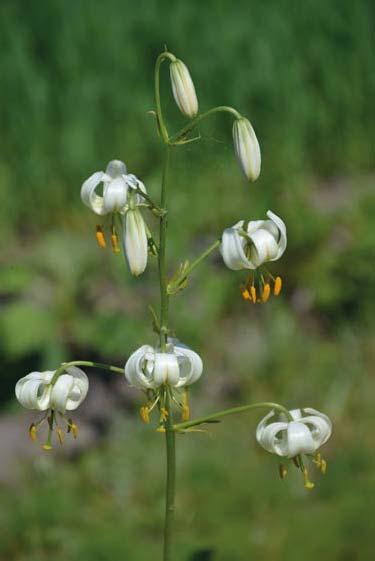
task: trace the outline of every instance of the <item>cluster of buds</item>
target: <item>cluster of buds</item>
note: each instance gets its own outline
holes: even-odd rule
[[[234,120],[232,131],[235,154],[242,170],[247,179],[252,182],[256,181],[260,174],[261,168],[261,154],[258,140],[252,125],[248,119],[238,114],[238,118]],[[172,60],[170,64],[170,76],[173,96],[178,107],[183,115],[192,119],[197,116],[199,107],[195,87],[188,68],[184,62],[170,54]]]
[[[120,243],[116,223],[116,218],[120,221],[121,244],[131,272],[135,276],[142,274],[147,266],[150,234],[141,212],[140,208],[146,204],[143,194],[147,195],[146,187],[134,174],[128,174],[125,164],[118,160],[112,160],[108,165],[105,172],[101,171],[96,172],[85,181],[81,188],[81,197],[83,202],[96,214],[100,216],[109,215],[111,219],[110,226],[110,236],[112,249],[115,254],[120,253]],[[103,227],[100,223],[96,228],[96,237],[99,247],[105,248],[107,244]],[[103,184],[103,195],[98,194],[99,186]]]
[[[150,422],[150,414],[156,407],[159,411],[161,423],[165,420],[166,410],[165,405],[166,391],[172,400],[181,410],[183,420],[188,420],[189,416],[188,387],[199,379],[203,370],[203,363],[198,354],[175,339],[169,339],[165,351],[148,345],[143,345],[132,354],[125,365],[125,377],[130,385],[144,391],[147,396],[147,403],[141,409],[140,413],[144,422]]]
[[[278,456],[292,460],[294,464],[303,474],[305,488],[310,489],[314,488],[314,484],[309,480],[309,472],[304,462],[303,456],[312,460],[322,474],[326,474],[327,464],[318,451],[320,447],[326,443],[332,434],[332,423],[326,415],[312,408],[304,408],[288,411],[292,420],[288,419],[284,413],[278,413],[275,420],[276,413],[272,411],[265,416],[258,425],[256,432],[256,438],[259,444],[267,451]],[[288,473],[285,464],[280,464],[279,469],[280,478],[284,479]]]
[[[245,221],[241,220],[233,226],[224,230],[220,248],[223,259],[228,268],[235,270],[249,269],[254,271],[251,277],[240,288],[243,298],[253,303],[262,302],[267,302],[271,294],[279,296],[282,286],[281,276],[274,277],[266,270],[262,271],[262,266],[267,262],[278,260],[284,254],[287,244],[286,226],[282,219],[269,210],[267,214],[268,220]]]
[[[68,366],[61,372],[56,375],[56,371],[32,372],[18,381],[15,390],[17,400],[27,409],[46,412],[39,421],[31,424],[29,431],[30,437],[33,441],[37,440],[37,434],[40,428],[46,423],[48,424],[48,436],[43,448],[49,451],[52,447],[52,435],[55,430],[59,441],[63,443],[65,432],[70,433],[76,438],[78,431],[77,425],[73,422],[71,418],[66,416],[66,412],[74,410],[83,402],[88,392],[89,382],[85,373],[80,369],[74,366]],[[59,420],[65,425],[65,431],[61,427]]]

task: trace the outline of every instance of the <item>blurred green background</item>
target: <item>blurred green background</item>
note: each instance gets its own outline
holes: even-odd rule
[[[123,159],[156,199],[160,184],[161,152],[153,118],[153,63],[165,44],[190,67],[202,110],[221,104],[232,105],[251,119],[261,144],[264,168],[258,182],[247,185],[233,156],[230,118],[222,115],[200,126],[201,141],[174,150],[170,189],[169,266],[171,273],[182,258],[193,258],[236,220],[262,218],[269,207],[283,217],[288,227],[288,252],[271,269],[285,278],[283,296],[257,308],[241,301],[238,287],[247,275],[226,270],[217,254],[195,273],[188,290],[173,299],[171,321],[180,338],[204,356],[205,374],[192,391],[192,413],[197,415],[230,405],[268,399],[293,407],[312,406],[326,412],[334,420],[335,434],[324,451],[330,465],[325,479],[314,473],[315,491],[305,492],[300,475],[292,467],[286,482],[277,478],[277,461],[256,446],[254,432],[259,415],[251,414],[228,420],[204,433],[179,439],[176,541],[176,561],[247,561],[251,559],[325,561],[360,561],[373,559],[374,512],[374,379],[369,376],[374,359],[375,204],[374,191],[374,81],[373,3],[369,0],[244,1],[214,0],[199,1],[61,0],[2,0],[0,7],[0,235],[0,352],[2,357],[0,434],[2,442],[0,559],[16,561],[146,561],[159,558],[163,512],[164,456],[162,437],[138,422],[139,395],[127,389],[124,382],[92,374],[91,394],[107,396],[79,408],[90,437],[77,450],[67,447],[48,456],[26,440],[29,420],[12,398],[15,381],[33,369],[54,368],[61,360],[90,358],[121,365],[137,346],[154,340],[146,305],[158,302],[156,263],[139,279],[130,278],[121,258],[99,250],[94,242],[95,216],[79,202],[80,183],[113,158]],[[171,98],[168,71],[163,69],[163,101],[171,131],[184,123]]]

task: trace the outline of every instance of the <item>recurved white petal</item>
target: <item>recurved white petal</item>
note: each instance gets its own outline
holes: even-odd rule
[[[81,198],[84,204],[87,206],[97,214],[102,215],[106,214],[103,204],[103,196],[97,195],[96,190],[99,185],[103,180],[104,175],[105,174],[101,171],[93,173],[82,185],[81,190]]]
[[[106,174],[113,179],[117,177],[120,177],[127,174],[127,169],[125,163],[119,160],[113,160],[108,163],[106,170]]]
[[[66,372],[60,375],[53,386],[51,394],[51,407],[59,412],[63,413],[67,410],[74,410],[82,403],[86,396],[88,391],[89,385],[88,377],[86,375],[81,369],[71,366],[66,369]]]
[[[257,431],[257,439],[259,443],[264,449],[273,454],[277,454],[279,456],[286,456],[288,452],[287,450],[286,431],[289,423],[279,421],[281,422],[271,423],[263,427],[261,431]]]
[[[203,364],[199,355],[178,341],[174,346],[174,351],[178,358],[179,368],[180,370],[179,379],[175,387],[181,387],[191,385],[199,379],[203,371]]]
[[[299,454],[311,454],[315,452],[317,448],[315,444],[310,431],[307,426],[303,423],[298,421],[288,422],[287,434],[288,444],[287,456],[292,458]]]
[[[50,398],[51,388],[50,384],[54,374],[54,371],[47,371],[43,372],[33,372],[18,381],[16,385],[15,392],[17,399],[24,408],[35,410],[44,411],[48,409],[50,405]]]
[[[277,243],[271,233],[264,228],[259,229],[249,236],[252,242],[249,246],[250,259],[255,268],[268,261],[274,260],[278,252],[278,247]]]
[[[103,209],[105,214],[117,211],[121,211],[125,206],[127,202],[128,190],[128,186],[126,181],[122,176],[118,176],[110,181],[104,183],[103,200]]]
[[[278,245],[278,249],[277,256],[273,260],[279,259],[285,251],[287,244],[287,237],[286,226],[282,219],[275,214],[271,210],[267,210],[267,215],[276,225],[279,231],[279,237],[277,241]]]
[[[144,345],[136,350],[129,358],[125,366],[125,376],[129,384],[140,389],[154,388],[153,371],[154,349],[149,345]],[[148,362],[152,362],[152,369],[147,369]],[[151,360],[146,359],[147,355],[150,355]]]
[[[238,270],[246,268],[255,270],[256,266],[252,261],[248,259],[245,253],[245,249],[248,242],[244,237],[239,234],[239,229],[243,227],[244,221],[240,221],[232,227],[224,230],[220,247],[220,251],[227,267],[233,270]]]
[[[175,386],[179,379],[179,367],[176,355],[171,353],[155,353],[155,359],[153,376],[156,387],[168,382],[170,385]]]

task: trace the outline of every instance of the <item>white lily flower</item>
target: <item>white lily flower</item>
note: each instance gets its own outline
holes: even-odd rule
[[[202,373],[203,367],[202,361],[198,354],[193,351],[179,342],[175,341],[167,344],[167,352],[161,352],[160,349],[156,349],[149,345],[145,345],[141,347],[132,354],[125,365],[125,376],[129,384],[140,389],[155,389],[164,384],[179,388],[190,385],[199,379]]]
[[[123,221],[124,227],[123,240],[124,246],[124,250],[129,266],[130,270],[133,275],[138,276],[143,273],[147,265],[148,253],[148,244],[146,224],[140,211],[136,208],[127,211],[125,218]]]
[[[177,59],[170,63],[170,75],[174,99],[182,114],[183,114],[190,118],[195,117],[198,112],[198,101],[194,85],[189,71],[186,65],[181,60]]]
[[[278,415],[279,420],[273,422],[269,422],[275,415],[274,410],[266,415],[259,424],[256,431],[256,438],[259,444],[267,451],[282,457],[293,458],[300,454],[314,454],[330,437],[332,433],[332,424],[329,418],[324,414],[312,408],[304,408],[289,411],[294,421],[285,420],[285,415],[281,414]]]
[[[255,269],[264,263],[270,261],[274,261],[280,258],[286,249],[287,241],[286,226],[282,219],[269,210],[267,213],[268,220],[264,220],[250,221],[245,227],[245,221],[241,220],[233,226],[224,230],[220,250],[224,261],[228,268],[233,270],[248,269]]]
[[[89,383],[87,376],[82,370],[74,366],[68,366],[63,374],[62,373],[52,385],[52,382],[55,371],[32,372],[18,381],[15,390],[16,396],[21,405],[28,409],[44,411],[50,408],[64,414],[66,410],[74,410],[82,403],[86,396],[88,391]]]
[[[119,160],[112,160],[108,165],[105,172],[101,171],[96,172],[92,175],[82,184],[81,191],[81,198],[84,204],[86,205],[98,215],[104,215],[113,212],[125,212],[127,204],[129,188],[134,189],[138,188],[142,191],[146,193],[146,189],[143,183],[132,174],[127,174],[127,169],[124,163]],[[97,193],[99,186],[102,182],[103,186],[103,194],[102,196]],[[136,198],[138,203],[142,201],[142,197],[137,193]]]
[[[235,152],[240,165],[247,179],[254,182],[259,176],[261,168],[261,154],[259,144],[256,135],[252,126],[248,119],[242,117],[234,121],[232,132],[234,144]]]

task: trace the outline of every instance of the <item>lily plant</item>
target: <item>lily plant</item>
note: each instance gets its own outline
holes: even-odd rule
[[[192,262],[183,261],[170,278],[167,274],[168,221],[172,219],[168,202],[168,172],[173,151],[197,139],[192,135],[199,123],[216,113],[227,113],[233,120],[232,134],[235,154],[247,181],[256,181],[261,171],[261,153],[257,137],[249,120],[232,107],[219,106],[202,113],[198,113],[198,101],[194,84],[187,66],[167,50],[158,56],[155,67],[155,114],[158,136],[163,147],[164,159],[159,200],[156,204],[149,195],[143,182],[128,171],[124,162],[115,159],[108,163],[105,171],[96,171],[81,186],[81,201],[102,220],[96,227],[96,238],[100,248],[106,248],[108,236],[114,254],[123,253],[131,274],[139,277],[147,267],[150,257],[158,260],[160,303],[158,314],[151,307],[156,340],[151,344],[147,343],[131,353],[124,367],[84,360],[76,360],[61,364],[49,371],[29,373],[16,384],[16,397],[22,406],[42,413],[42,417],[32,422],[29,433],[32,440],[38,440],[41,425],[47,423],[48,437],[42,448],[52,450],[54,434],[61,445],[67,432],[77,437],[78,427],[69,415],[85,400],[89,387],[89,379],[81,367],[102,369],[124,376],[124,381],[143,392],[144,400],[140,407],[140,418],[148,425],[155,418],[157,431],[165,434],[166,470],[165,516],[162,560],[168,561],[176,560],[173,551],[173,526],[175,503],[176,439],[180,434],[195,433],[196,428],[232,415],[258,409],[269,411],[256,428],[256,441],[268,452],[283,460],[278,469],[282,479],[287,475],[286,462],[290,462],[302,473],[305,489],[311,489],[315,486],[310,480],[308,462],[314,464],[324,474],[327,466],[319,451],[331,435],[333,425],[326,415],[309,407],[290,410],[280,403],[264,402],[241,405],[190,419],[189,387],[199,380],[204,370],[202,358],[193,350],[178,340],[170,328],[169,313],[174,295],[186,288],[188,280],[194,269],[215,250],[220,251],[225,265],[233,271],[246,270],[251,271],[240,287],[243,298],[255,304],[267,302],[271,294],[279,296],[282,286],[281,277],[272,275],[266,267],[267,263],[280,259],[287,248],[287,228],[282,218],[269,209],[266,219],[242,217],[232,226],[226,227],[203,253]],[[170,134],[162,109],[160,90],[160,73],[163,62],[169,64],[172,94],[179,109],[189,121],[181,130]],[[158,233],[152,234],[146,218],[157,217]]]

